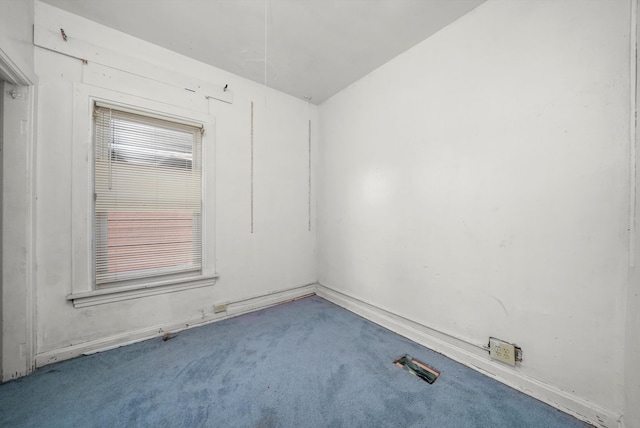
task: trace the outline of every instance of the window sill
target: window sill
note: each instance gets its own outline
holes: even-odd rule
[[[67,295],[66,299],[73,302],[74,308],[78,308],[109,303],[155,295],[168,293],[214,285],[219,275],[215,274],[214,275],[200,276],[188,278],[175,279],[137,285],[133,285],[114,288],[94,290],[87,292],[71,294]]]

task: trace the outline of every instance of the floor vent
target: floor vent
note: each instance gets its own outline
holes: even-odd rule
[[[399,367],[403,368],[410,373],[416,376],[430,384],[432,384],[436,381],[440,374],[439,372],[425,364],[417,360],[406,354],[395,361],[394,360],[394,364]]]

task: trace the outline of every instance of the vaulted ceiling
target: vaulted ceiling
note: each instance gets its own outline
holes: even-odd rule
[[[404,51],[430,36],[475,8],[486,0],[81,0],[42,0],[52,5],[139,38],[300,98],[312,97],[311,102],[318,104]]]

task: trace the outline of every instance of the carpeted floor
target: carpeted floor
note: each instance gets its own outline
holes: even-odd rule
[[[0,385],[0,426],[5,427],[426,427],[585,427],[589,425],[393,333],[316,296],[185,331],[168,341],[156,339],[47,366],[27,377]],[[442,372],[437,381],[430,385],[392,363],[405,352]]]

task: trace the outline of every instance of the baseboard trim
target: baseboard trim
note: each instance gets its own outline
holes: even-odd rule
[[[166,332],[177,332],[230,318],[300,298],[315,294],[316,284],[312,283],[301,286],[272,292],[268,294],[227,302],[227,311],[216,314],[212,312],[196,318],[170,323],[161,324],[137,330],[89,341],[66,347],[37,354],[35,360],[36,368],[82,355],[87,355],[112,349],[161,336]]]
[[[579,419],[599,427],[613,428],[618,427],[621,415],[550,385],[517,372],[490,360],[486,351],[443,333],[438,332],[431,328],[399,316],[379,307],[319,283],[316,287],[316,294],[321,297],[428,348],[440,353],[466,366],[552,406]]]
[[[197,318],[178,322],[163,324],[82,343],[36,355],[36,368],[79,356],[108,350],[160,336],[168,331],[177,332],[230,318],[315,294],[377,324],[444,355],[456,361],[584,421],[600,427],[614,428],[620,426],[621,415],[554,387],[491,361],[482,349],[456,338],[395,314],[382,308],[321,284],[313,283],[302,286],[273,292],[268,294],[227,302],[227,310],[222,313],[210,313]]]

